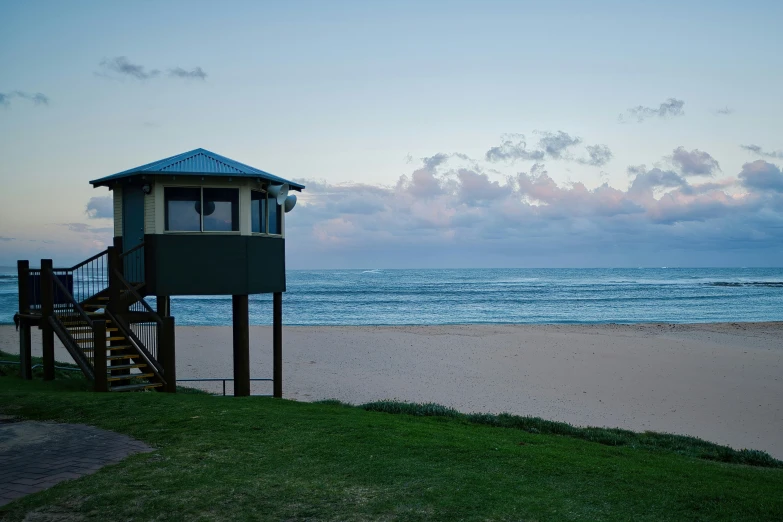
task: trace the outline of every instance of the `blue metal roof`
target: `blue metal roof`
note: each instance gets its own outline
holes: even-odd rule
[[[286,183],[296,190],[305,189],[304,185],[289,181],[274,175],[201,148],[194,150],[123,171],[97,180],[90,181],[95,187],[105,185],[109,182],[139,174],[226,177],[247,177],[258,178],[279,183]]]

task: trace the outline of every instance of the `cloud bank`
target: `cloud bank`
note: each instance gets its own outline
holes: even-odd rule
[[[467,168],[452,155],[439,154],[423,159],[418,168],[400,177],[394,186],[377,186],[358,183],[336,184],[306,180],[308,188],[300,197],[300,204],[288,217],[286,229],[291,267],[307,265],[315,256],[323,266],[344,266],[347,259],[357,267],[490,266],[638,266],[686,264],[692,266],[712,266],[726,264],[779,264],[783,250],[783,176],[778,166],[761,160],[747,164],[733,178],[713,179],[720,165],[708,152],[678,148],[668,158],[674,167],[669,170],[639,166],[629,167],[629,186],[623,190],[606,184],[591,188],[582,183],[557,184],[541,161],[503,178],[480,166]],[[556,138],[553,149],[540,148],[544,157],[553,157],[574,146],[573,140]],[[514,155],[520,140],[499,152]]]

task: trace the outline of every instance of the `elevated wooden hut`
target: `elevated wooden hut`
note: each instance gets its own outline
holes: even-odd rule
[[[108,187],[113,195],[114,217],[114,238],[112,246],[72,268],[55,268],[50,260],[41,260],[41,269],[29,269],[29,261],[19,261],[19,318],[23,375],[30,377],[30,328],[35,325],[42,330],[45,380],[54,378],[53,337],[57,336],[88,378],[93,380],[97,391],[129,391],[149,388],[173,392],[176,386],[174,320],[171,316],[170,297],[181,295],[232,295],[233,314],[234,395],[250,395],[248,295],[273,293],[273,395],[282,397],[282,294],[285,290],[285,214],[293,208],[297,198],[288,191],[302,191],[303,186],[203,149],[197,149],[92,181],[93,187]],[[156,310],[144,299],[156,295]]]

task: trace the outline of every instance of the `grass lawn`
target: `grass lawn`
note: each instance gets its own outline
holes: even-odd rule
[[[641,442],[614,446],[590,441],[577,434],[530,433],[528,428],[492,426],[478,418],[457,415],[423,416],[423,407],[396,407],[420,416],[366,410],[394,408],[377,404],[366,409],[329,403],[315,404],[265,398],[222,398],[203,394],[115,393],[98,394],[84,391],[86,383],[75,375],[49,383],[20,380],[9,366],[0,367],[0,412],[32,419],[47,419],[90,424],[130,435],[157,448],[155,453],[138,455],[88,476],[22,499],[0,509],[3,520],[278,520],[282,519],[347,520],[783,520],[783,470],[779,462],[767,457],[754,466],[697,458],[675,444],[671,450]]]

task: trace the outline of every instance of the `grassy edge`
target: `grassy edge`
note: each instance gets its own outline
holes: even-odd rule
[[[391,400],[377,401],[355,405],[332,399],[316,403],[358,408],[368,411],[416,416],[437,417],[454,419],[471,424],[516,429],[534,434],[558,435],[597,443],[609,446],[621,446],[658,451],[667,451],[690,457],[726,463],[772,468],[783,468],[783,461],[774,458],[764,451],[748,449],[737,450],[730,447],[712,443],[696,437],[649,431],[638,432],[617,428],[591,427],[580,427],[561,422],[547,420],[536,417],[515,415],[507,413],[496,414],[482,413],[463,413],[451,408],[435,403],[414,403]]]
[[[91,382],[85,379],[83,373],[80,371],[65,370],[55,369],[55,379],[61,382],[67,381],[66,387],[71,391],[92,391],[92,386]],[[20,366],[15,364],[4,364],[0,363],[0,377],[11,375],[20,376]],[[208,395],[213,395],[208,392],[201,389],[177,385],[177,393],[187,394]],[[13,354],[0,350],[0,361],[6,361],[19,362],[21,357],[17,354]],[[80,368],[75,364],[56,361],[55,364],[58,367],[64,367],[78,369]],[[33,373],[33,379],[43,379],[43,368],[34,368]],[[32,356],[31,361],[33,366],[43,363],[43,358]]]
[[[516,429],[533,434],[558,435],[597,443],[609,446],[621,446],[658,451],[667,451],[690,457],[733,464],[772,468],[783,468],[783,462],[760,450],[744,449],[737,450],[730,447],[712,443],[696,437],[649,431],[639,432],[617,428],[591,427],[579,427],[562,422],[546,420],[538,417],[514,415],[507,413],[496,414],[482,413],[466,413],[435,403],[414,403],[391,400],[376,401],[357,405],[330,399],[314,402],[320,404],[356,408],[374,412],[455,419],[469,424]],[[56,375],[59,381],[68,381],[67,387],[75,391],[89,390],[90,386],[81,373],[57,370]],[[18,372],[18,365],[0,365],[0,376]],[[212,395],[202,390],[177,386],[178,393]],[[0,351],[0,360],[18,361],[20,356]],[[42,369],[34,370],[34,377],[42,378]],[[58,366],[77,367],[73,364],[56,362]],[[33,364],[39,364],[41,359],[33,356]]]

